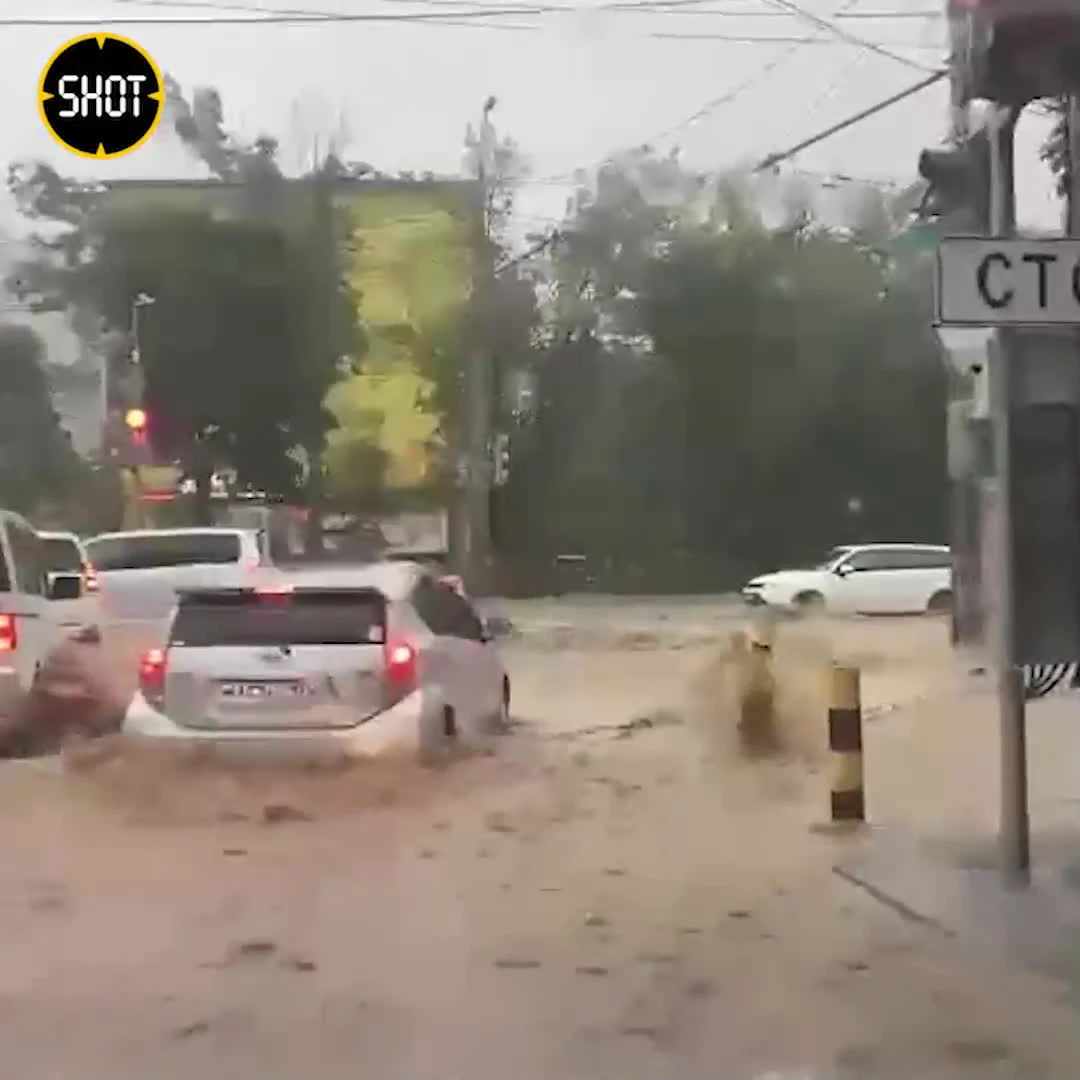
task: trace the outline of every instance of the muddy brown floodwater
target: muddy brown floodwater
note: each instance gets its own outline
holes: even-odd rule
[[[807,831],[823,807],[825,781],[812,762],[745,764],[731,751],[729,702],[699,673],[715,658],[716,646],[669,647],[660,639],[626,648],[509,647],[520,724],[493,755],[465,758],[431,771],[403,761],[318,773],[193,770],[162,759],[110,750],[88,759],[7,764],[0,775],[0,1035],[6,1074],[24,1080],[420,1080],[751,1079],[763,1073],[890,1080],[897,1077],[1074,1080],[1080,1061],[1080,1026],[1056,984],[1002,964],[879,907],[832,875],[833,843]]]

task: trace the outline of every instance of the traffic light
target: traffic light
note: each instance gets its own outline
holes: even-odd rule
[[[923,220],[932,221],[952,232],[971,234],[989,234],[991,230],[990,212],[991,148],[987,131],[981,128],[959,146],[924,149],[919,157],[918,172],[929,185],[918,214]]]
[[[146,411],[138,407],[131,407],[125,412],[124,421],[133,445],[143,447],[147,445],[147,437],[148,417]]]

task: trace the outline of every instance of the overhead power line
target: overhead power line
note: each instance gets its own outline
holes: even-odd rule
[[[857,124],[942,80],[949,73],[943,70],[930,75],[904,90],[892,95],[825,129],[799,142],[788,149],[768,155],[755,166],[753,172],[760,172],[772,168],[786,160],[838,133]]]
[[[765,79],[783,63],[799,50],[800,45],[793,45],[776,56],[747,78],[736,84],[720,95],[706,102],[692,113],[668,127],[636,142],[635,146],[647,146],[670,137],[697,122],[718,109],[732,103],[753,87]],[[572,182],[577,175],[589,169],[579,168],[562,173],[534,179],[533,184],[565,183]],[[625,146],[609,154],[588,168],[596,170],[614,162],[620,153],[632,148]]]
[[[578,6],[566,3],[552,3],[546,0],[528,5],[538,13],[554,13],[584,15],[599,12],[684,15],[695,18],[709,16],[756,19],[789,17],[790,13],[780,9],[765,9],[752,10],[745,7],[705,7],[715,0],[607,0],[586,6]],[[315,16],[333,20],[339,13],[280,7],[260,3],[232,2],[225,0],[113,0],[117,3],[143,7],[199,10],[219,12],[241,12],[274,16]],[[450,8],[454,14],[463,12],[489,14],[501,7],[498,1],[470,0],[384,0],[388,3],[431,8]],[[867,17],[897,17],[888,13],[868,12]]]
[[[835,16],[835,18],[873,20],[880,19],[889,20],[904,19],[939,20],[945,18],[945,11],[941,10],[904,10],[882,11],[875,10],[850,12]]]
[[[163,15],[151,17],[101,16],[91,18],[62,16],[48,17],[0,18],[0,27],[51,28],[77,28],[137,26],[242,26],[289,25],[326,25],[356,23],[428,23],[439,25],[450,17],[460,20],[494,16],[514,16],[544,13],[542,9],[532,6],[513,6],[479,10],[471,8],[456,10],[397,13],[344,13],[328,14],[303,13],[272,15],[216,15],[199,18]]]
[[[748,35],[706,32],[699,33],[653,32],[644,36],[655,39],[691,41],[723,41],[743,43],[763,44],[770,43],[836,47],[844,43],[837,40],[818,36]],[[895,49],[932,51],[939,52],[944,50],[944,46],[922,43],[889,43]],[[918,70],[929,71],[936,70],[898,56],[890,55],[890,59],[903,61],[908,66],[913,66]]]
[[[504,5],[493,3],[471,3],[467,0],[401,0],[406,4],[425,7],[430,10],[349,13],[275,7],[262,4],[216,2],[212,0],[114,0],[122,4],[161,10],[163,14],[152,16],[101,16],[94,18],[59,16],[10,18],[0,17],[0,26],[15,27],[150,26],[155,25],[197,26],[311,25],[361,23],[421,23],[425,25],[462,25],[523,30],[542,29],[535,25],[513,25],[483,20],[522,16],[613,14],[693,15],[702,17],[713,15],[753,18],[794,15],[783,8],[761,12],[729,9],[713,10],[699,6],[709,0],[611,0],[584,8],[555,3],[539,2]],[[727,37],[722,35],[688,34],[688,38],[703,40],[728,40],[741,43],[774,43],[825,44],[814,39],[767,35],[744,34]],[[890,52],[884,45],[847,33],[821,20],[834,36],[922,70],[923,66]],[[203,17],[168,14],[169,9],[213,12]],[[926,44],[895,44],[897,48],[926,49]],[[674,38],[682,35],[648,33],[649,38]],[[775,5],[783,0],[765,0]]]
[[[554,13],[578,15],[600,12],[679,14],[694,16],[711,15],[758,18],[765,17],[781,17],[785,13],[771,10],[749,11],[744,8],[701,9],[713,0],[609,0],[584,7],[548,2],[530,4],[539,13]],[[243,2],[230,3],[225,0],[113,0],[119,4],[157,8],[174,8],[223,12],[244,12],[277,16],[314,15],[333,20],[338,13],[288,8]],[[450,8],[459,13],[464,10],[486,14],[501,6],[498,2],[492,3],[481,0],[383,0],[387,3],[436,8]]]
[[[893,52],[877,43],[851,33],[827,19],[807,10],[791,0],[766,0],[772,7],[780,9],[851,45],[865,49],[885,58],[918,70],[929,70],[925,66]]]

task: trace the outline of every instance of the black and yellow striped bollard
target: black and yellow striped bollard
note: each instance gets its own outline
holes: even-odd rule
[[[830,672],[828,715],[828,734],[829,748],[832,759],[832,778],[830,788],[830,821],[832,825],[847,826],[863,824],[866,820],[863,756],[862,721],[860,685],[860,673],[858,668],[834,665]]]

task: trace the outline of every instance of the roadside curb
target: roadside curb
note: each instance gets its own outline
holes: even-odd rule
[[[901,918],[1061,981],[1080,999],[1080,925],[1075,887],[1070,888],[1063,872],[1048,867],[1037,871],[1029,888],[1021,890],[1004,886],[997,868],[964,855],[970,846],[994,848],[993,837],[921,836],[905,826],[875,826],[831,867],[834,875]]]

